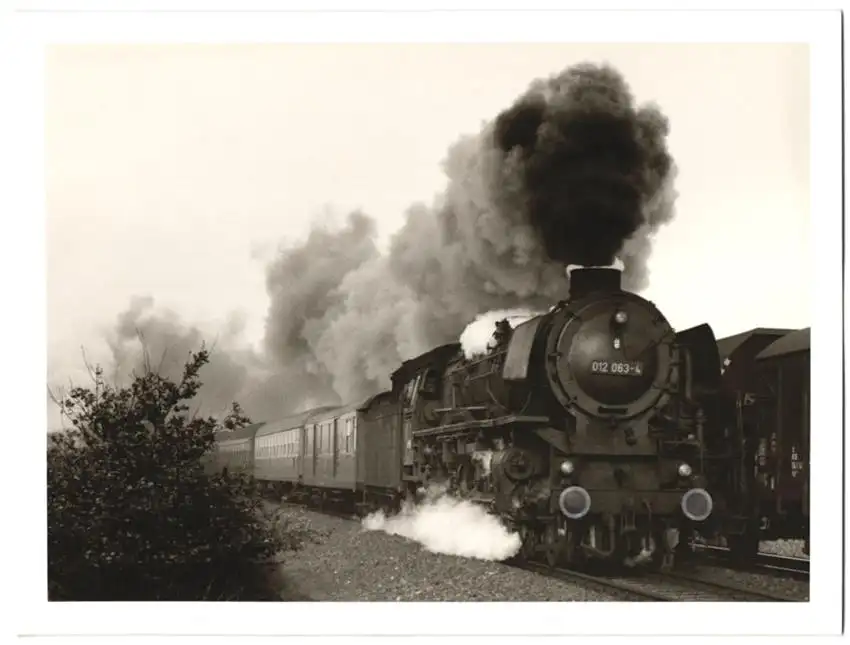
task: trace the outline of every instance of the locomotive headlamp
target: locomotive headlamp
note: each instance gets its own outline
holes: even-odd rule
[[[684,477],[689,477],[692,473],[692,469],[690,465],[686,463],[681,463],[678,468],[678,472],[679,476]]]
[[[573,473],[575,469],[574,463],[568,460],[564,460],[560,466],[560,470],[563,475],[569,475]]]
[[[684,515],[689,519],[693,521],[701,522],[705,520],[710,516],[713,509],[713,500],[710,494],[702,488],[693,488],[686,492],[682,498],[680,504]]]
[[[617,311],[615,314],[614,319],[617,324],[621,325],[625,324],[628,320],[628,314],[624,311]]]
[[[582,518],[590,511],[591,505],[591,499],[589,494],[584,488],[577,486],[570,486],[559,494],[559,507],[562,512],[567,518],[576,520]]]

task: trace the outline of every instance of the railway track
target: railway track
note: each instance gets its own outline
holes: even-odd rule
[[[568,582],[577,583],[605,592],[613,592],[618,596],[625,596],[628,600],[679,602],[793,602],[795,599],[781,595],[713,581],[678,573],[664,574],[649,574],[630,576],[600,576],[559,568],[552,569],[543,564],[532,562],[518,565],[525,569],[538,574]]]
[[[809,580],[809,559],[764,553],[758,553],[754,561],[747,563],[733,562],[729,556],[729,550],[724,547],[709,545],[702,545],[696,544],[694,548],[694,553],[707,560],[719,563],[726,567],[741,570],[772,574],[777,576],[802,580]]]

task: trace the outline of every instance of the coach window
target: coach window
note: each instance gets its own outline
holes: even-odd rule
[[[408,407],[415,407],[418,398],[420,383],[422,376],[420,373],[415,379],[410,381],[408,385],[409,389],[409,393],[407,397]]]
[[[439,399],[438,384],[438,378],[437,373],[433,370],[429,369],[422,378],[421,393],[424,400],[434,400]]]

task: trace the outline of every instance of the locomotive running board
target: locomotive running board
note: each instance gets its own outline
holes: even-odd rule
[[[417,438],[421,438],[458,432],[465,432],[471,430],[489,428],[517,424],[549,424],[549,417],[532,416],[511,415],[492,419],[468,421],[455,424],[426,429],[414,430],[412,434]]]

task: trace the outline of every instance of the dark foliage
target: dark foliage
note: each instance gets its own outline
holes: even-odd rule
[[[285,537],[262,517],[259,501],[251,494],[250,483],[242,477],[225,479],[204,469],[211,455],[214,432],[250,424],[237,403],[222,421],[190,415],[188,405],[200,388],[199,372],[210,356],[202,349],[188,360],[179,383],[149,372],[137,377],[128,387],[116,388],[105,383],[101,369],[93,370],[94,384],[91,388],[74,387],[61,405],[74,427],[69,431],[48,436],[48,583],[50,600],[276,600],[268,566],[262,564],[281,550]]]

